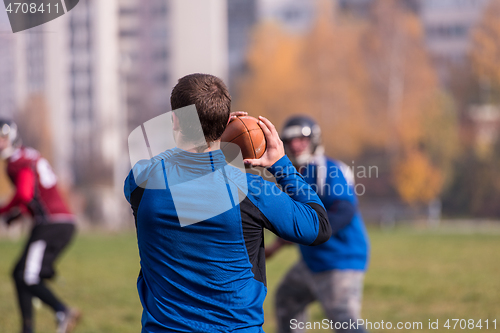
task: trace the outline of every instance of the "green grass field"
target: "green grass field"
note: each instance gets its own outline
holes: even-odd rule
[[[429,320],[439,320],[440,331],[449,331],[442,326],[447,319],[488,319],[493,332],[492,321],[497,319],[497,330],[500,330],[500,233],[498,228],[479,232],[463,232],[448,228],[432,230],[409,228],[401,228],[389,231],[370,229],[372,251],[370,268],[366,276],[362,317],[373,322],[423,322],[423,329],[418,332],[435,331],[427,329]],[[135,282],[139,268],[135,234],[131,232],[124,234],[80,234],[59,263],[60,276],[52,283],[56,291],[73,305],[79,307],[85,314],[75,333],[117,333],[140,332],[140,322],[141,308],[135,288]],[[21,249],[22,241],[0,239],[0,251],[2,255],[0,268],[0,332],[19,332],[19,318],[10,277],[10,270]],[[267,333],[274,333],[273,295],[281,277],[297,258],[297,251],[291,246],[271,259],[267,267],[269,293],[265,304],[266,322],[264,328]],[[54,319],[52,313],[43,306],[37,310],[36,324],[38,333],[54,332]],[[319,321],[323,318],[320,308],[314,304],[311,308],[311,320]],[[483,328],[466,329],[469,333],[486,331],[483,321]],[[326,332],[325,329],[310,332]],[[458,327],[452,331],[462,331]]]

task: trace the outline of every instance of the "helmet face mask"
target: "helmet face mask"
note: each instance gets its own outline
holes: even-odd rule
[[[0,123],[0,136],[4,137],[8,137],[8,138],[12,145],[16,139],[17,137],[17,126],[13,123],[10,124],[5,122],[4,124]]]
[[[288,119],[283,128],[281,136],[288,154],[294,165],[299,166],[307,164],[312,158],[321,144],[321,130],[319,126],[312,118],[305,116],[295,116]],[[302,146],[299,150],[302,152],[295,155],[290,146],[295,138],[308,138],[309,147],[305,150]],[[294,142],[293,145],[301,145],[297,142]]]
[[[17,129],[17,125],[12,121],[0,119],[0,151],[3,158],[9,157],[16,146],[18,146],[20,142]]]

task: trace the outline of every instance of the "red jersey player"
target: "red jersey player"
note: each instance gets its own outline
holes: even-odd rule
[[[15,267],[13,273],[22,319],[22,333],[33,333],[33,321],[32,298],[37,297],[54,310],[57,324],[57,333],[66,333],[71,331],[79,317],[79,312],[69,308],[56,297],[43,281],[55,275],[53,264],[56,259],[71,240],[75,231],[74,217],[70,212],[60,195],[57,188],[57,179],[48,162],[34,149],[21,146],[16,124],[7,120],[0,120],[0,156],[7,161],[7,174],[16,188],[15,194],[8,204],[0,208],[0,211],[8,225],[23,213],[32,216],[34,225],[21,257]]]

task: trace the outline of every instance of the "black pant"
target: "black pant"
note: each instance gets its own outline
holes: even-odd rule
[[[73,223],[48,223],[35,226],[32,230],[28,241],[21,257],[18,261],[13,271],[13,277],[16,287],[19,305],[22,316],[23,333],[31,333],[33,330],[33,317],[32,300],[33,296],[37,297],[56,312],[65,311],[66,307],[53,293],[44,283],[43,280],[52,278],[55,274],[53,264],[64,248],[68,245],[72,238],[75,231],[75,227]]]

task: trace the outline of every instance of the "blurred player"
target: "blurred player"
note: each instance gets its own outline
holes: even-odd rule
[[[33,217],[33,228],[23,252],[14,269],[13,273],[22,320],[22,333],[32,333],[34,329],[32,300],[35,296],[54,310],[57,326],[57,333],[66,333],[72,330],[79,316],[78,311],[69,308],[45,285],[44,280],[51,278],[55,275],[53,264],[70,241],[75,231],[74,218],[63,201],[56,187],[57,179],[48,162],[34,149],[21,146],[16,124],[7,120],[0,120],[0,156],[7,161],[7,174],[16,188],[16,192],[8,204],[0,208],[0,213],[8,225],[25,213]]]
[[[226,163],[224,155],[220,149],[220,138],[229,121],[231,100],[227,87],[219,78],[204,74],[193,74],[181,78],[171,94],[173,130],[177,147],[167,150],[151,159],[138,162],[125,181],[125,195],[132,207],[136,223],[141,269],[137,284],[140,299],[143,307],[142,333],[183,332],[232,332],[261,333],[264,320],[263,304],[266,293],[264,227],[285,239],[307,245],[317,245],[329,239],[331,232],[324,207],[312,188],[303,180],[284,153],[283,145],[274,126],[266,118],[260,118],[260,124],[266,136],[267,148],[261,159],[245,160],[249,165],[266,167],[276,176],[278,184],[290,191],[283,192],[274,184],[254,175],[246,174]],[[204,214],[217,204],[243,192],[243,184],[247,189],[247,196],[241,196],[242,202],[231,202],[224,211],[208,216]],[[192,119],[184,108],[195,104],[200,126],[193,126]],[[182,226],[179,220],[187,215],[200,222]],[[194,140],[194,131],[199,139]]]
[[[276,296],[276,309],[278,332],[303,332],[296,323],[306,321],[306,308],[312,302],[319,301],[329,319],[343,324],[344,329],[337,330],[337,332],[364,331],[360,326],[356,331],[350,324],[360,317],[364,273],[367,267],[368,249],[368,240],[362,218],[358,210],[358,203],[354,191],[354,178],[351,170],[343,163],[326,157],[320,144],[320,127],[308,116],[294,116],[287,121],[281,135],[287,154],[308,183],[316,190],[326,209],[332,229],[332,236],[326,243],[313,247],[300,246],[302,258],[287,274],[279,286]],[[288,242],[279,239],[265,250],[268,258]]]

